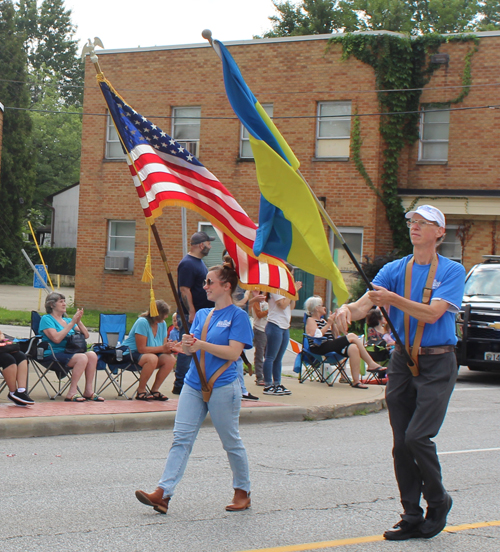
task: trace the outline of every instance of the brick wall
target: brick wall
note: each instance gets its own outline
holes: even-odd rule
[[[317,102],[322,101],[351,100],[353,112],[376,114],[379,110],[374,72],[371,67],[353,58],[341,62],[341,45],[335,45],[325,54],[327,39],[285,40],[265,43],[250,41],[228,46],[249,86],[260,102],[273,104],[275,122],[301,162],[301,171],[317,195],[327,197],[326,208],[337,226],[364,227],[363,254],[372,257],[392,250],[392,241],[383,206],[358,173],[352,161],[314,160]],[[104,101],[96,84],[93,66],[87,59],[83,122],[76,288],[76,302],[87,307],[123,311],[144,310],[148,303],[149,287],[140,281],[147,249],[147,231],[134,187],[125,161],[104,161],[106,122]],[[200,160],[231,192],[253,220],[258,221],[259,192],[253,162],[239,160],[240,123],[236,119],[225,94],[220,60],[210,47],[176,48],[102,54],[99,59],[103,72],[120,94],[139,112],[171,134],[171,108],[177,106],[201,106]],[[454,112],[450,117],[450,159],[448,165],[417,165],[417,144],[404,151],[400,179],[402,188],[450,188],[493,189],[498,186],[496,136],[500,114],[498,110]],[[104,272],[104,263],[107,247],[107,223],[109,219],[137,220],[134,273],[129,275]],[[423,95],[422,102],[444,101],[458,94],[459,89],[434,91],[429,88],[460,85],[467,44],[447,44],[441,48],[450,54],[450,64],[436,72]],[[362,160],[375,185],[380,186],[382,147],[378,129],[379,116],[361,118]],[[173,274],[182,255],[180,208],[167,208],[157,222]],[[482,39],[479,51],[473,58],[472,71],[474,82],[493,83],[500,53],[497,47],[500,37]],[[474,236],[465,249],[465,266],[475,258],[472,247],[479,252],[490,239],[492,221],[476,220],[473,229]],[[153,243],[153,267],[156,297],[173,302],[162,265]],[[497,87],[473,89],[461,107],[497,102]],[[198,229],[199,215],[188,210],[188,236]],[[316,277],[315,292],[325,295],[325,282]]]

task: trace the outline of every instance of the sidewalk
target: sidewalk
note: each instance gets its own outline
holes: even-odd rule
[[[0,396],[0,438],[5,438],[130,431],[172,428],[179,397],[171,393],[173,378],[171,374],[160,390],[171,399],[165,402],[154,401],[146,402],[118,398],[116,392],[111,386],[103,393],[105,403],[67,403],[60,397],[53,401],[49,400],[40,383],[30,396],[37,402],[33,407],[17,407],[7,399],[7,389]],[[263,388],[255,385],[253,376],[246,376],[245,381],[248,391],[259,397],[259,401],[243,401],[240,417],[241,423],[281,422],[327,419],[348,416],[358,412],[375,412],[384,408],[385,386],[371,385],[366,390],[353,388],[346,384],[337,383],[333,386],[310,381],[300,384],[293,370],[294,353],[286,352],[283,364],[283,384],[292,391],[292,395],[279,397],[269,397],[263,394]],[[21,338],[29,336],[29,328],[24,327],[0,325],[0,331]],[[92,332],[88,342],[97,342],[97,334]],[[98,373],[98,385],[103,381],[104,373]],[[131,384],[134,375],[128,374]],[[34,374],[29,374],[33,383]],[[249,359],[254,354],[250,351]]]

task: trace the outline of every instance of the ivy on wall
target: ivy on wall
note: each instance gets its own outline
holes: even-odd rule
[[[404,209],[397,193],[400,155],[405,145],[415,143],[419,137],[419,118],[420,100],[423,89],[439,65],[430,62],[430,55],[436,53],[444,42],[471,42],[473,45],[466,54],[462,79],[463,88],[456,98],[441,103],[458,104],[468,95],[472,81],[471,69],[471,60],[478,47],[479,39],[472,35],[445,36],[434,34],[425,35],[414,38],[384,34],[378,35],[348,34],[338,37],[331,37],[329,45],[341,43],[342,47],[342,59],[347,60],[351,55],[374,68],[379,104],[381,112],[379,130],[384,143],[381,182],[381,193],[376,187],[366,171],[361,158],[361,141],[360,121],[356,110],[352,127],[351,144],[352,158],[358,171],[363,177],[368,186],[379,196],[385,206],[389,225],[392,233],[394,247],[404,255],[412,250],[404,218]]]

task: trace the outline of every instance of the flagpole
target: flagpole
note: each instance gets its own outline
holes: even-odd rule
[[[189,328],[181,302],[168,262],[155,222],[153,222],[150,226],[162,260],[177,308],[177,313],[180,318],[185,331]],[[137,176],[140,182],[146,197],[146,190],[143,182],[128,149],[126,148],[119,131],[112,117],[111,117],[122,146],[130,162],[134,167]],[[192,358],[194,361],[196,369],[200,379],[202,391],[207,392],[209,391],[205,375],[201,368],[199,360],[196,354],[192,354]],[[104,74],[100,68],[100,66],[92,44],[92,50],[88,52],[96,70],[98,76],[105,80]]]
[[[301,177],[315,201],[321,214],[331,229],[339,239],[344,249],[354,265],[357,271],[367,286],[370,291],[375,289],[368,278],[340,232],[307,181],[298,169],[297,174]],[[384,316],[394,336],[395,340],[407,358],[408,366],[414,376],[418,376],[418,368],[403,344],[383,305],[380,309]],[[219,53],[215,47],[211,30],[207,29],[202,31],[202,37],[208,41],[218,56],[220,57]]]
[[[303,180],[315,201],[321,214],[331,229],[339,239],[343,247],[362,279],[363,279],[369,290],[374,290],[373,284],[370,281],[356,258],[333,221],[327,212],[323,204],[316,195],[307,181],[300,171],[300,170],[295,171]],[[410,370],[414,376],[418,376],[419,372],[418,367],[405,347],[390,318],[384,306],[379,306],[380,309],[390,328],[396,342],[407,359],[407,363]]]

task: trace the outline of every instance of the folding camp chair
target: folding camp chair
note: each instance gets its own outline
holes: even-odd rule
[[[62,395],[70,385],[71,381],[70,368],[59,362],[55,356],[51,343],[42,341],[42,337],[39,333],[39,328],[41,317],[39,313],[35,311],[31,311],[31,319],[30,338],[26,353],[29,365],[32,367],[37,379],[29,391],[30,395],[40,382],[45,390],[49,399],[53,400],[57,397]],[[49,379],[53,372],[58,382],[54,385],[53,378]],[[50,356],[43,356],[46,350],[50,351]],[[81,394],[81,390],[77,391]]]
[[[104,370],[106,374],[106,378],[99,388],[95,393],[100,394],[112,384],[119,396],[123,396],[127,399],[132,399],[126,394],[139,382],[141,367],[133,361],[132,356],[129,348],[124,346],[117,347],[118,344],[123,342],[125,338],[126,326],[126,314],[101,314],[99,318],[99,343],[92,347],[99,357],[98,370]],[[134,376],[133,382],[124,389],[123,376],[128,372]]]
[[[321,355],[311,352],[309,340],[311,338],[304,332],[301,356],[301,363],[299,377],[299,382],[302,383],[306,380],[317,381],[321,383],[326,383],[331,387],[340,376],[351,385],[351,381],[345,370],[347,358],[339,354],[333,352],[325,355]],[[324,339],[315,338],[313,342],[320,344]],[[307,313],[304,317],[304,329],[308,317]]]

